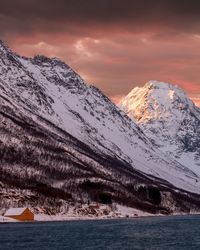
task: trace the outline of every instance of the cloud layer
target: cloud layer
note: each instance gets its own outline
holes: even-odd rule
[[[16,51],[24,55],[44,54],[48,56],[55,56],[61,58],[74,68],[89,82],[99,87],[111,97],[116,100],[128,92],[137,85],[141,86],[147,81],[153,79],[176,83],[182,87],[193,97],[197,100],[200,96],[200,83],[199,79],[200,59],[200,1],[192,0],[156,0],[152,1],[142,0],[138,1],[134,0],[67,0],[41,0],[0,0],[0,38],[5,41]]]

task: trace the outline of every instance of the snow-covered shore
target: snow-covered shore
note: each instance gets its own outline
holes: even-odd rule
[[[107,205],[91,206],[85,205],[78,208],[75,208],[71,207],[68,211],[68,212],[63,214],[49,215],[42,213],[35,214],[35,221],[58,221],[79,220],[88,220],[109,219],[126,218],[154,216],[156,215],[148,213],[137,209],[116,204],[114,209]],[[0,223],[13,222],[20,222],[18,221],[7,217],[1,216],[0,217]]]
[[[156,216],[155,215],[136,209],[120,205],[116,205],[116,209],[114,211],[109,208],[109,207],[105,205],[101,205],[98,209],[93,208],[93,215],[92,213],[88,213],[87,206],[81,208],[83,212],[80,215],[80,211],[77,211],[77,213],[72,209],[71,208],[67,214],[50,215],[40,214],[36,214],[35,219],[37,221],[52,221],[73,220],[88,220],[107,219],[126,218],[131,217],[129,218],[136,217],[134,218],[139,217]]]
[[[75,208],[71,207],[68,211],[67,213],[62,213],[54,215],[49,215],[42,213],[35,214],[34,222],[35,221],[41,222],[54,221],[63,221],[84,220],[95,220],[110,219],[131,218],[151,217],[166,216],[168,215],[158,214],[153,214],[142,211],[137,209],[116,204],[114,209],[107,205],[100,205],[99,207],[84,205],[83,206],[79,208]],[[2,216],[0,216],[0,223],[21,222],[16,220]],[[192,212],[188,214],[184,213],[173,213],[172,216],[189,215],[196,215],[200,214],[199,212],[192,211]]]
[[[0,216],[0,223],[5,223],[16,222],[20,222],[14,219],[3,216]]]

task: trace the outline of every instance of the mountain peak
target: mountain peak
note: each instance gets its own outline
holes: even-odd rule
[[[174,155],[176,160],[178,159],[181,164],[187,164],[189,161],[192,169],[196,171],[199,165],[199,154],[198,149],[200,134],[199,126],[200,122],[200,110],[192,101],[182,89],[175,85],[167,83],[155,81],[150,81],[142,87],[136,87],[123,99],[119,105],[120,108],[127,113],[129,117],[135,121],[140,127],[146,136],[158,147],[165,152],[169,152],[170,155]]]
[[[0,51],[8,50],[8,48],[1,39],[0,41]]]
[[[153,119],[164,118],[164,119],[170,115],[170,113],[173,113],[173,110],[182,110],[188,108],[194,108],[194,104],[189,98],[183,90],[179,87],[170,83],[161,82],[153,80],[151,80],[144,85],[144,87],[137,87],[132,90],[121,102],[119,106],[127,112],[132,114],[133,117],[137,119]]]
[[[172,91],[178,95],[186,96],[186,94],[183,89],[182,89],[177,85],[170,83],[169,83],[155,80],[151,80],[147,82],[144,86],[144,87],[139,88],[146,89],[156,91],[156,90],[163,93],[172,92]]]
[[[150,81],[144,85],[144,87],[136,87],[120,102],[119,107],[124,111],[138,124],[142,126],[145,124],[155,124],[152,126],[159,127],[162,125],[162,134],[166,131],[166,137],[169,131],[170,131],[172,138],[181,127],[186,118],[190,120],[190,116],[199,118],[200,111],[190,99],[182,89],[175,85],[167,83],[155,81]]]
[[[17,54],[13,52],[6,44],[7,43],[4,43],[1,39],[0,42],[0,55],[9,56],[7,55],[13,54],[11,55],[15,55]]]
[[[0,38],[0,45],[4,45],[4,43]]]
[[[159,81],[155,80],[151,80],[147,82],[144,87],[147,87],[157,89],[167,89],[165,90],[170,89],[179,89],[178,86],[173,84]]]
[[[35,63],[40,64],[47,63],[55,65],[53,66],[57,65],[64,66],[68,68],[70,67],[66,64],[66,63],[59,59],[54,57],[55,58],[50,58],[43,55],[37,55],[33,57],[32,60]]]

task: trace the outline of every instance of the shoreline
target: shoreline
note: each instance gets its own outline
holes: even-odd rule
[[[98,204],[94,203],[89,205],[83,205],[79,207],[69,207],[67,211],[63,211],[63,212],[52,215],[45,214],[44,212],[40,210],[34,213],[34,210],[30,208],[30,209],[34,215],[34,220],[32,221],[19,220],[11,218],[7,216],[0,216],[0,223],[6,223],[41,222],[46,222],[67,221],[87,221],[97,220],[132,219],[139,219],[144,218],[161,217],[178,216],[195,215],[199,215],[200,212],[192,211],[190,213],[176,212],[172,214],[162,214],[160,213],[154,214],[139,210],[138,209],[118,204],[113,204],[114,208],[110,206],[103,204]]]
[[[57,222],[63,222],[82,221],[96,221],[107,220],[111,220],[138,219],[145,218],[150,219],[148,218],[165,217],[170,217],[189,216],[194,216],[194,215],[198,216],[200,215],[200,211],[199,213],[177,213],[168,215],[160,214],[154,214],[142,216],[132,216],[126,217],[128,216],[110,217],[83,217],[72,217],[66,216],[66,215],[62,217],[62,216],[57,217],[55,216],[51,216],[45,215],[46,218],[45,219],[39,218],[41,219],[37,219],[38,214],[37,216],[36,214],[36,219],[33,221],[21,221],[5,217],[3,218],[6,220],[1,220],[3,216],[0,216],[0,226],[1,224],[20,223],[34,223]]]

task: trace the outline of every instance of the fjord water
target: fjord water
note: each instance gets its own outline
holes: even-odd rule
[[[85,249],[89,250],[102,249],[109,249],[113,250],[128,249],[167,250],[174,249],[187,250],[200,249],[200,216],[171,216],[169,217],[155,217],[130,219],[108,220],[83,221],[53,222],[20,223],[0,224],[0,249],[5,250],[42,250]]]

